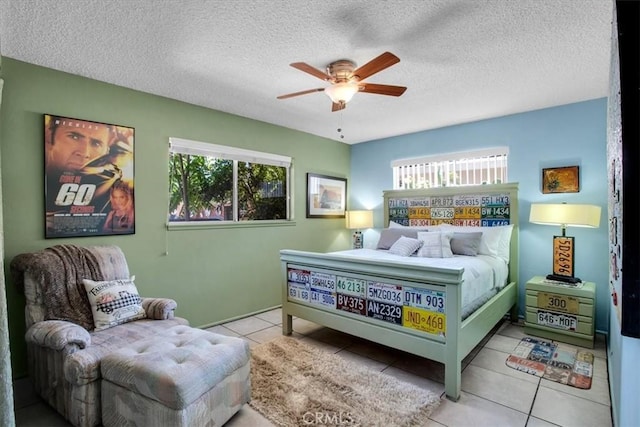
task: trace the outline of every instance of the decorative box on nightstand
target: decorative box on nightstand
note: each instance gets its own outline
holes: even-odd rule
[[[548,281],[543,276],[535,276],[526,283],[526,296],[525,333],[545,338],[590,348],[594,347],[595,288],[595,284],[590,282],[583,282],[574,286]]]

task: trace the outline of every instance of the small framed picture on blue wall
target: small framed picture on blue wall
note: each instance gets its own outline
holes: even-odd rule
[[[542,194],[559,193],[571,193],[580,191],[579,182],[579,166],[568,166],[564,167],[546,168],[542,169]]]

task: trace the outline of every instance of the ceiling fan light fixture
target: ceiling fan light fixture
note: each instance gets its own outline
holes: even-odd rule
[[[290,66],[331,84],[329,87],[310,89],[278,96],[277,99],[286,99],[298,96],[324,91],[332,102],[331,111],[334,112],[343,110],[357,92],[398,97],[404,93],[407,88],[402,86],[368,83],[363,80],[399,62],[400,58],[389,52],[385,52],[362,66],[356,68],[356,64],[352,61],[344,59],[330,63],[325,72],[303,62],[293,62]]]
[[[324,91],[333,103],[341,104],[342,103],[348,103],[359,90],[360,90],[358,84],[354,82],[344,82],[342,83],[336,83],[330,86],[325,88]]]

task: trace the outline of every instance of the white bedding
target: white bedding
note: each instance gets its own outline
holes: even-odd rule
[[[505,285],[509,271],[507,263],[502,259],[487,255],[467,256],[455,255],[451,258],[431,258],[411,256],[407,257],[392,254],[385,250],[362,249],[331,252],[332,255],[343,256],[347,258],[361,258],[373,260],[390,261],[412,264],[416,264],[441,268],[464,268],[462,288],[462,312],[466,311],[465,308],[487,294],[494,293]]]

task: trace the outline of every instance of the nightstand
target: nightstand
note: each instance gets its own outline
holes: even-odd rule
[[[595,287],[593,282],[583,282],[577,286],[569,286],[548,281],[542,276],[536,276],[529,280],[525,285],[526,293],[525,333],[545,338],[590,348],[594,348]]]

